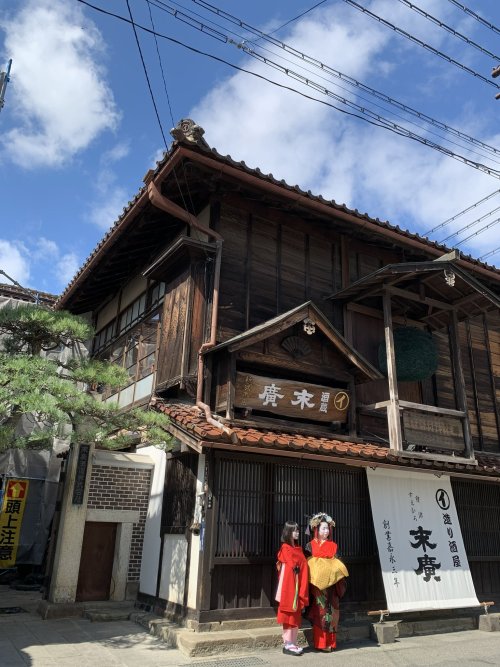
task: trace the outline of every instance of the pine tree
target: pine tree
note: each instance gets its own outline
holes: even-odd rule
[[[167,447],[171,437],[164,428],[169,419],[161,413],[139,409],[122,412],[116,404],[99,401],[89,389],[94,387],[117,389],[125,385],[129,380],[125,370],[112,363],[88,358],[83,344],[94,336],[92,329],[83,318],[64,311],[57,311],[35,305],[21,305],[17,307],[6,307],[0,310],[0,451],[12,447],[51,448],[53,437],[70,433],[69,437],[72,442],[95,442],[97,446],[113,449],[122,449],[140,441]],[[30,420],[34,426],[29,435],[20,435],[20,422]]]

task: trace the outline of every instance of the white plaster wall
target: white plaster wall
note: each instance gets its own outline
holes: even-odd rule
[[[96,331],[100,331],[107,324],[117,315],[118,302],[118,298],[116,295],[109,303],[104,306],[97,316]]]
[[[144,535],[140,577],[140,592],[155,596],[156,589],[159,559],[161,541],[160,534],[162,503],[165,474],[166,458],[165,452],[154,446],[139,449],[140,454],[149,456],[155,463],[152,477],[149,503]]]
[[[200,535],[192,534],[191,541],[190,563],[188,589],[187,604],[188,608],[196,609],[197,602],[198,578],[200,555]],[[203,490],[204,477],[205,467],[205,455],[200,453],[198,460],[198,465],[196,489],[196,498],[198,503]]]
[[[188,543],[184,535],[172,535],[166,534],[164,538],[163,557],[159,596],[163,599],[178,604],[183,604],[184,598],[187,552]]]
[[[131,280],[124,288],[122,292],[122,296],[121,300],[120,309],[123,310],[131,303],[142,293],[146,290],[147,286],[147,279],[142,276],[138,276]]]

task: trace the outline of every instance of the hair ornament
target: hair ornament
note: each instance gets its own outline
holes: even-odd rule
[[[320,525],[320,523],[325,522],[332,528],[336,527],[335,526],[335,522],[332,517],[325,513],[321,512],[312,516],[309,522],[309,526],[314,529]]]

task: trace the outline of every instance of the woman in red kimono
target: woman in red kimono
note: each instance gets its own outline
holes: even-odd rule
[[[331,517],[322,513],[313,516],[310,522],[313,538],[305,547],[309,567],[310,581],[309,591],[310,603],[307,616],[313,625],[313,637],[315,649],[324,652],[330,652],[336,648],[336,634],[339,618],[339,600],[345,594],[347,570],[342,562],[335,558],[337,551],[337,545],[332,538],[332,533],[335,523]]]
[[[299,529],[297,524],[293,522],[286,522],[283,529],[281,538],[282,544],[277,556],[277,566],[279,573],[279,581],[276,595],[276,599],[279,603],[277,616],[277,620],[283,627],[283,653],[297,656],[302,654],[303,650],[297,644],[298,630],[301,624],[301,610],[308,605],[308,573],[307,562],[301,548],[298,543],[299,537]]]

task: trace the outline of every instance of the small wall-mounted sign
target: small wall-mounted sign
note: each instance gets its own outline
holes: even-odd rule
[[[90,445],[86,444],[81,444],[79,448],[78,457],[75,476],[75,480],[73,492],[72,503],[74,505],[82,505],[84,497],[86,479],[90,449]]]
[[[334,422],[345,422],[350,401],[350,395],[346,390],[307,383],[259,376],[237,372],[236,377],[234,405],[238,407],[246,408],[273,413],[279,415],[317,421]]]

